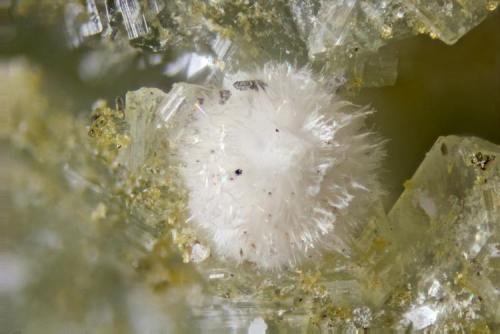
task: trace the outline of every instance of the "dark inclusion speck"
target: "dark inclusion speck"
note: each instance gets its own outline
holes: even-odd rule
[[[243,174],[243,170],[241,169],[236,169],[235,172],[235,174],[239,176]]]
[[[234,88],[241,91],[250,90],[259,91],[259,89],[261,89],[265,91],[266,86],[268,85],[266,83],[260,80],[247,80],[243,81],[237,81],[233,83]]]
[[[223,105],[224,104],[228,101],[231,96],[231,92],[228,90],[220,90],[219,93],[219,104]]]

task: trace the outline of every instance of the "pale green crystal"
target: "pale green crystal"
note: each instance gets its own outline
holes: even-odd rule
[[[500,234],[500,166],[496,157],[500,157],[500,147],[478,138],[449,136],[439,138],[427,155],[415,174],[405,185],[406,189],[390,212],[390,249],[376,260],[375,265],[364,273],[382,294],[374,293],[376,304],[381,304],[394,297],[395,291],[406,286],[411,297],[401,304],[400,312],[408,308],[426,307],[436,313],[438,319],[431,322],[436,331],[455,329],[468,331],[478,322],[499,323],[500,295],[500,282],[498,278],[498,238]]]

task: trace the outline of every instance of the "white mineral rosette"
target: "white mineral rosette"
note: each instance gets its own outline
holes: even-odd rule
[[[383,153],[379,137],[366,129],[364,120],[372,112],[365,108],[359,108],[338,98],[307,69],[298,70],[290,66],[269,64],[261,70],[251,73],[239,73],[226,77],[221,88],[209,90],[198,101],[176,144],[176,155],[181,161],[180,173],[189,192],[189,218],[187,223],[196,231],[200,240],[209,245],[216,257],[239,263],[249,261],[264,269],[275,269],[294,265],[314,253],[319,254],[326,251],[349,253],[349,241],[366,219],[366,210],[380,193],[376,173]]]

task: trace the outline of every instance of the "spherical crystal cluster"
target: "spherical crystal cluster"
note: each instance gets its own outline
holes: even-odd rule
[[[294,265],[303,259],[326,250],[348,252],[348,239],[363,222],[363,211],[380,190],[375,173],[382,155],[379,138],[365,128],[365,119],[371,111],[359,108],[338,98],[307,69],[295,69],[291,66],[267,64],[262,70],[251,73],[239,73],[226,77],[221,88],[212,90],[197,101],[196,110],[179,143],[178,152],[183,162],[181,172],[189,192],[190,223],[209,244],[218,256],[239,263],[246,261],[252,262],[265,269],[275,269]]]

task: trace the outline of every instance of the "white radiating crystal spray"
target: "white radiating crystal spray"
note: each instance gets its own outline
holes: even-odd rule
[[[263,70],[252,73],[239,73],[226,79],[221,89],[210,93],[200,99],[192,121],[188,123],[178,147],[178,151],[184,166],[181,171],[190,194],[189,205],[191,222],[209,242],[217,255],[237,262],[248,261],[256,263],[263,268],[276,268],[286,265],[292,265],[315,250],[332,249],[345,252],[349,238],[362,221],[362,212],[372,197],[378,193],[378,185],[374,174],[382,154],[377,136],[363,130],[365,118],[371,111],[361,110],[335,97],[306,70],[296,70],[288,66],[267,65]]]

